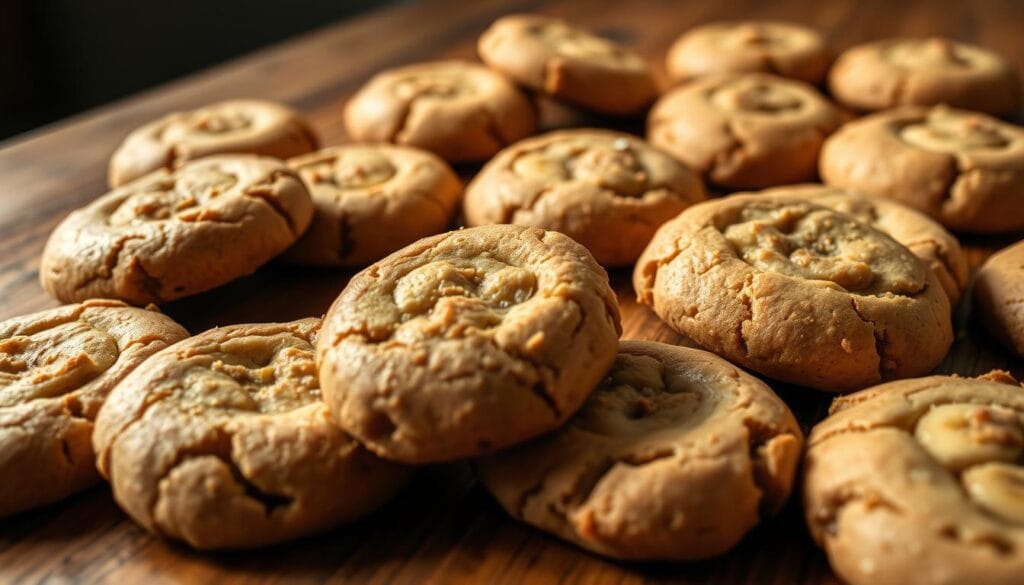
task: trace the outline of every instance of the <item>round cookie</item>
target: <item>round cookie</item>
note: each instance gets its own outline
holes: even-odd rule
[[[488,66],[507,75],[520,84],[542,93],[600,113],[625,116],[638,114],[657,98],[657,89],[650,69],[642,57],[618,44],[572,26],[563,20],[546,16],[521,14],[506,16],[495,21],[479,38],[478,51],[481,58]]]
[[[130,133],[113,155],[109,167],[109,183],[112,188],[123,185],[159,169],[173,171],[188,161],[216,154],[243,153],[274,157],[284,159],[315,150],[318,146],[318,139],[308,124],[292,109],[274,102],[258,100],[228,100],[194,110],[169,114]]]
[[[382,457],[410,463],[441,462],[487,453],[556,429],[577,410],[613,362],[621,329],[618,305],[605,272],[583,247],[561,233],[507,225],[493,225],[460,230],[422,240],[395,253],[355,275],[328,312],[318,348],[319,372],[325,398],[337,423]]]
[[[116,502],[138,523],[160,536],[183,541],[198,549],[244,548],[267,545],[321,531],[371,511],[389,499],[403,483],[408,470],[374,456],[331,422],[320,393],[314,358],[320,319],[306,319],[289,323],[235,325],[212,329],[156,354],[114,389],[97,418],[94,439],[100,472],[110,480]]]
[[[736,195],[695,205],[661,227],[637,263],[632,280],[640,302],[650,306],[670,327],[733,362],[779,380],[827,391],[844,391],[862,388],[885,379],[903,378],[924,374],[939,364],[953,342],[949,301],[935,276],[921,260],[886,234],[843,213],[805,201],[749,195]]]
[[[423,237],[448,230],[462,191],[462,185],[457,175],[444,161],[427,151],[402,146],[349,144],[325,148],[317,152],[289,160],[288,165],[298,173],[310,190],[315,210],[311,224],[303,236],[284,254],[286,259],[297,263],[324,266],[363,266]]]
[[[65,302],[105,297],[116,298],[135,304],[166,301],[212,289],[251,272],[293,244],[309,224],[314,209],[309,193],[297,174],[279,160],[245,155],[221,155],[190,162],[173,171],[160,170],[116,189],[71,214],[60,223],[49,238],[41,260],[40,281],[48,293]]]
[[[56,501],[87,487],[99,480],[90,438],[97,411],[113,387],[150,355],[189,336],[183,328],[157,311],[130,307],[118,301],[92,300],[81,304],[65,306],[0,322],[0,478],[0,517]]]
[[[1008,348],[1024,357],[1024,240],[994,253],[978,270],[974,290],[976,307],[990,331]]]
[[[767,385],[708,352],[645,341],[623,341],[611,371],[576,415],[561,430],[482,460],[477,467],[482,481],[510,515],[587,549],[615,558],[635,560],[694,560],[721,554],[735,545],[765,515],[777,512],[789,495],[802,447],[802,434],[791,412]]]
[[[666,68],[670,78],[680,82],[712,74],[765,72],[818,85],[823,81],[830,62],[830,52],[822,35],[812,29],[792,23],[776,21],[737,21],[733,22],[716,22],[694,27],[683,34],[670,46],[666,59]]]
[[[952,230],[980,233],[995,233],[1024,229],[1024,129],[981,114],[938,106],[933,108],[909,107],[874,114],[846,124],[826,141],[821,153],[820,172],[824,182],[874,195],[886,196],[927,213]]]
[[[855,46],[842,53],[829,73],[829,87],[834,98],[843,105],[862,111],[880,110],[902,105],[919,105],[926,106],[944,104],[955,107],[1001,115],[1014,113],[1021,105],[1020,81],[1014,67],[999,55],[977,46],[936,37],[932,38],[902,38],[877,41]]]
[[[352,97],[345,107],[344,118],[346,130],[354,140],[365,142],[386,142],[426,149],[451,162],[477,162],[489,158],[505,146],[534,133],[537,122],[535,107],[525,95],[505,77],[480,65],[464,61],[453,60],[419,64],[392,69],[376,75]]]
[[[704,77],[673,90],[661,98],[651,110],[647,128],[648,140],[699,172],[707,182],[725,188],[757,188],[808,181],[815,179],[818,154],[824,139],[842,123],[842,114],[809,84],[766,74],[753,73]]]
[[[835,400],[831,416],[816,426],[810,434],[804,469],[804,502],[807,521],[814,539],[824,548],[834,571],[850,585],[954,584],[983,583],[987,585],[1018,584],[1024,571],[1024,427],[1024,390],[1005,373],[993,372],[978,379],[938,376],[893,382]]]
[[[955,307],[969,282],[969,270],[966,256],[957,239],[939,224],[916,210],[884,198],[866,196],[842,189],[813,184],[773,188],[762,191],[761,195],[809,201],[847,214],[887,234],[921,259],[933,272],[950,300],[951,307]]]
[[[706,198],[702,182],[690,170],[667,154],[628,134],[602,130],[567,130],[553,132],[519,142],[504,150],[483,167],[467,188],[464,209],[466,224],[471,226],[499,223],[509,223],[560,231],[584,245],[603,266],[632,265],[659,225],[675,216],[689,205]]]

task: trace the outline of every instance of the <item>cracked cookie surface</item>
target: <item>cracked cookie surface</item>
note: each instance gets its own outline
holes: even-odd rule
[[[662,226],[638,261],[632,278],[639,302],[650,306],[672,328],[727,359],[776,379],[828,391],[856,390],[883,380],[921,375],[938,365],[953,341],[949,301],[935,276],[922,261],[888,235],[850,216],[811,202],[741,194],[697,204]]]
[[[957,239],[936,222],[918,211],[885,198],[865,196],[844,189],[814,184],[806,184],[769,189],[759,192],[760,196],[805,200],[847,214],[889,235],[921,259],[933,272],[950,300],[951,308],[956,306],[969,281],[969,274],[967,258]]]
[[[938,106],[933,108],[907,107],[870,115],[847,124],[825,142],[819,163],[822,180],[829,184],[894,199],[928,214],[955,231],[993,233],[1024,230],[1024,129],[982,114]]]
[[[1024,390],[1004,372],[992,372],[977,379],[937,376],[892,382],[835,400],[829,417],[814,428],[809,437],[803,479],[805,515],[813,537],[825,549],[834,570],[850,585],[866,585],[982,583],[997,585],[1020,583],[1024,562]]]
[[[734,22],[715,22],[695,27],[682,34],[671,46],[666,57],[666,70],[674,81],[685,81],[712,74],[765,72],[818,85],[823,81],[831,59],[829,50],[823,37],[815,30],[792,23],[776,21],[738,21]]]
[[[345,127],[354,140],[366,142],[384,142],[426,149],[451,162],[475,162],[487,159],[504,147],[533,133],[537,123],[535,108],[528,98],[505,77],[480,65],[466,61],[452,60],[411,65],[384,71],[371,79],[347,102],[344,113]]]
[[[736,544],[764,516],[778,511],[790,493],[803,439],[793,415],[767,385],[708,352],[647,341],[623,341],[612,369],[575,416],[556,432],[481,460],[477,468],[482,481],[511,516],[606,556],[637,560],[693,560],[721,554]]]
[[[314,209],[309,193],[297,174],[279,160],[245,155],[222,155],[190,162],[175,171],[158,171],[116,189],[71,214],[52,232],[41,259],[40,280],[47,292],[65,302],[97,298],[117,298],[133,304],[168,301],[214,288],[251,272],[293,244],[309,224]]]
[[[433,154],[416,148],[387,145],[350,145],[331,147],[288,161],[288,165],[297,172],[310,190],[314,206],[313,221],[301,238],[285,253],[284,258],[297,263],[325,266],[363,266],[423,237],[446,231],[449,227],[462,192],[462,183],[449,165]]]
[[[318,146],[318,138],[308,124],[293,110],[281,104],[259,100],[230,100],[213,104],[194,110],[169,114],[132,132],[119,147],[112,157],[109,168],[109,183],[111,187],[117,187],[160,169],[172,171],[191,160],[217,154],[252,154],[285,159],[315,150]]]
[[[464,210],[467,225],[509,223],[560,231],[586,247],[603,266],[625,266],[634,262],[659,225],[675,216],[689,205],[705,198],[704,186],[694,173],[667,154],[628,134],[601,130],[569,130],[554,132],[521,141],[502,151],[481,170],[467,188]]]
[[[100,472],[110,480],[116,501],[138,524],[163,537],[181,540],[199,549],[244,548],[271,544],[321,531],[369,512],[388,500],[403,483],[408,471],[401,466],[381,460],[332,423],[321,397],[314,358],[320,319],[307,319],[288,323],[235,325],[208,330],[155,355],[116,387],[97,417],[94,441]]]
[[[980,47],[939,37],[927,38],[900,38],[871,42],[850,48],[839,57],[829,73],[829,86],[832,94],[839,103],[860,111],[876,111],[903,105],[929,106],[943,104],[975,111],[1001,115],[1014,113],[1021,104],[1020,82],[1013,66],[1001,56]]]
[[[329,310],[318,346],[318,361],[325,398],[337,423],[383,457],[413,463],[445,461],[491,452],[556,428],[575,412],[612,363],[621,329],[617,301],[604,271],[583,247],[560,233],[508,225],[495,225],[464,229],[421,240],[385,258],[355,276]]]
[[[839,127],[843,119],[840,111],[811,86],[802,82],[761,73],[713,75],[698,79],[666,94],[652,108],[647,123],[647,139],[699,172],[708,183],[727,188],[757,188],[808,181],[814,179],[819,150],[826,137]]]
[[[93,300],[77,305],[71,305],[14,318],[0,322],[0,478],[0,517],[57,501],[98,481],[94,454],[90,440],[97,411],[113,387],[149,356],[189,335],[182,327],[157,311],[130,307],[118,301]]]
[[[976,307],[989,329],[1005,346],[1019,355],[1024,357],[1024,240],[995,253],[978,269],[974,289]]]
[[[657,97],[657,90],[650,68],[640,55],[618,44],[575,27],[560,19],[537,15],[522,14],[502,17],[493,23],[478,39],[478,53],[487,65],[507,75],[519,83],[543,93],[601,113],[616,115],[631,115],[639,113]]]

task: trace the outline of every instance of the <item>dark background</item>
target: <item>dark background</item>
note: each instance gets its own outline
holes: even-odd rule
[[[162,2],[147,0],[0,0],[0,140],[284,39],[396,0],[173,0]]]

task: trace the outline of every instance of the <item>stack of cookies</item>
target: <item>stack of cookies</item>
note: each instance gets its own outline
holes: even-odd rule
[[[930,376],[954,342],[952,312],[970,284],[967,261],[955,233],[1008,233],[1024,229],[1024,129],[994,117],[1020,109],[1020,80],[1003,58],[981,48],[944,39],[895,39],[854,47],[835,59],[820,33],[783,22],[714,23],[689,30],[669,50],[665,69],[676,86],[660,97],[651,67],[633,51],[554,18],[521,14],[496,20],[479,38],[480,64],[462,60],[418,64],[379,73],[351,98],[343,114],[352,142],[323,148],[307,122],[284,105],[240,99],[167,116],[133,132],[110,160],[110,192],[67,217],[50,236],[39,270],[43,288],[69,306],[0,322],[0,473],[0,515],[53,502],[106,477],[120,506],[147,530],[201,549],[256,547],[321,531],[374,510],[398,491],[416,466],[471,459],[482,483],[511,516],[599,554],[619,559],[692,560],[722,554],[787,501],[802,460],[806,521],[838,573],[851,583],[894,583],[919,566],[927,583],[1014,582],[1024,569],[1024,392],[1009,375]],[[323,318],[222,327],[191,336],[153,305],[206,291],[249,273],[274,258],[309,266],[359,268]],[[977,275],[976,300],[986,326],[1013,351],[1024,356],[1024,241],[993,256]],[[701,350],[642,340],[621,341],[620,305],[604,268],[631,268],[636,298]],[[647,139],[606,129],[572,128],[539,134],[538,98],[616,118],[647,114]],[[805,439],[796,418],[765,380],[826,392],[846,392]],[[473,177],[465,188],[454,166]]]

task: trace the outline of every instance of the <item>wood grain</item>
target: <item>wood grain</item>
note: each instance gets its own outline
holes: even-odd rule
[[[70,210],[103,193],[108,156],[130,129],[161,114],[229,97],[259,97],[287,101],[307,114],[328,144],[344,141],[340,111],[347,97],[376,70],[435,58],[474,57],[475,38],[495,17],[509,12],[536,11],[562,16],[630,45],[658,63],[676,34],[695,23],[724,18],[778,18],[809,24],[824,31],[837,48],[873,38],[903,34],[943,34],[995,47],[1020,65],[1024,59],[1023,6],[1017,2],[806,0],[703,2],[593,0],[541,2],[525,0],[442,1],[405,4],[348,21],[7,142],[0,153],[0,319],[57,305],[37,285],[38,258],[50,230]],[[121,514],[103,485],[58,504],[0,521],[0,582],[223,583],[323,582],[378,583],[684,583],[837,584],[803,525],[796,496],[778,517],[767,521],[728,554],[708,562],[684,564],[619,564],[597,558],[509,520],[476,482],[466,463],[425,468],[398,498],[376,514],[321,536],[257,552],[201,554],[150,537]],[[322,313],[348,280],[347,272],[302,270],[273,263],[254,274],[215,291],[166,305],[164,310],[194,332],[229,323],[293,319]],[[1024,365],[996,346],[972,316],[969,300],[956,311],[957,343],[938,371],[976,374],[998,366],[1024,375]],[[626,271],[611,274],[623,308],[625,337],[685,342],[634,301]],[[821,417],[829,398],[801,388],[775,385],[806,428]],[[641,122],[598,120],[544,106],[546,124],[608,124],[638,132]],[[1016,237],[965,239],[972,266]]]

